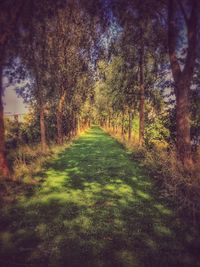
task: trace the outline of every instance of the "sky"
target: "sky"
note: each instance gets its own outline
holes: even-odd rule
[[[17,96],[14,86],[9,86],[5,89],[3,98],[4,106],[4,114],[23,114],[28,112],[28,108],[26,103],[25,105],[22,98]]]

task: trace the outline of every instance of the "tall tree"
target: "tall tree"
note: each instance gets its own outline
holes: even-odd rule
[[[49,88],[48,84],[49,80],[48,69],[49,52],[48,41],[48,30],[49,22],[47,13],[46,6],[48,0],[44,0],[42,1],[37,1],[31,2],[26,11],[29,15],[29,19],[23,34],[20,35],[18,39],[18,55],[20,59],[20,64],[22,68],[26,69],[29,74],[30,86],[28,87],[25,86],[18,89],[18,93],[26,100],[24,101],[30,101],[34,102],[35,108],[39,114],[40,122],[40,133],[41,147],[42,151],[45,151],[47,147],[46,133],[45,120],[45,106],[48,100],[47,95],[49,92]],[[25,18],[22,26],[23,28],[27,18]],[[27,77],[23,77],[23,79],[27,79]]]
[[[29,67],[32,69],[32,73],[35,78],[34,90],[34,94],[37,104],[37,110],[39,111],[40,123],[40,131],[41,143],[42,151],[46,152],[47,144],[46,138],[45,115],[45,108],[47,92],[48,87],[47,86],[48,79],[47,70],[47,62],[48,58],[47,53],[48,49],[47,42],[47,33],[46,26],[47,23],[44,16],[43,19],[39,22],[34,21],[34,18],[32,18],[32,23],[31,27],[32,31],[30,33],[30,50],[29,50],[31,58]]]
[[[141,43],[139,55],[139,81],[140,93],[139,91],[140,96],[139,113],[140,122],[139,127],[139,143],[142,147],[144,143],[144,138],[145,124],[144,126],[145,120],[145,97],[144,72],[144,43],[142,35],[140,38]]]
[[[131,1],[126,1],[123,3],[120,1],[113,1],[114,13],[118,19],[119,23],[123,28],[123,30],[129,33],[129,38],[128,42],[134,46],[137,51],[138,57],[134,60],[138,63],[139,71],[138,80],[140,89],[139,96],[140,96],[139,103],[139,120],[140,124],[139,131],[139,139],[140,145],[144,145],[145,131],[145,106],[146,90],[147,84],[144,70],[148,55],[150,53],[154,54],[159,53],[159,44],[163,41],[161,35],[161,26],[162,24],[159,20],[159,13],[163,7],[163,4],[158,1],[152,0],[151,1],[147,0],[142,1],[136,0]],[[157,30],[155,33],[155,26]]]
[[[10,0],[2,0],[0,3],[0,58],[0,174],[4,176],[4,177],[8,177],[9,175],[9,171],[8,164],[6,158],[5,144],[4,127],[3,100],[2,102],[3,88],[2,80],[3,78],[3,69],[5,61],[6,51],[6,47],[8,43],[13,36],[16,29],[18,20],[19,18],[25,1],[23,0],[12,1]]]
[[[176,118],[177,130],[176,128],[177,136],[177,149],[178,157],[183,163],[186,168],[190,167],[192,163],[191,145],[190,128],[189,96],[190,86],[193,76],[195,64],[197,43],[197,20],[198,0],[189,1],[190,6],[191,10],[189,15],[182,1],[170,0],[168,2],[168,39],[169,55],[173,77],[174,78],[176,101]],[[183,70],[178,60],[176,52],[177,50],[177,41],[178,35],[181,30],[177,25],[177,12],[180,10],[186,26],[187,49],[187,53]]]

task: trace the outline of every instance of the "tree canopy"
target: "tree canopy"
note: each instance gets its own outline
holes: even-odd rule
[[[199,21],[198,15],[199,5],[197,0],[189,1],[180,1],[176,0],[162,1],[149,0],[143,1],[100,1],[60,1],[45,0],[39,1],[1,1],[1,14],[0,18],[1,30],[0,48],[1,54],[1,82],[5,74],[16,88],[17,92],[28,103],[34,115],[33,119],[37,124],[43,152],[47,149],[49,141],[53,140],[60,144],[67,138],[75,135],[82,128],[93,123],[99,123],[103,126],[107,125],[116,130],[120,127],[123,138],[128,134],[129,141],[133,138],[139,142],[140,146],[152,146],[156,141],[166,143],[170,146],[176,146],[178,159],[187,168],[191,167],[193,159],[193,147],[199,146],[199,100],[199,33],[198,29]],[[1,165],[1,171],[4,176],[8,176],[5,145],[3,117],[3,106],[1,102]],[[52,130],[52,134],[47,133],[49,126]],[[4,90],[1,84],[1,97]]]

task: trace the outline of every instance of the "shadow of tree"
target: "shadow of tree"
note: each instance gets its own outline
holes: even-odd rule
[[[30,197],[22,195],[17,203],[2,210],[0,240],[0,249],[1,261],[6,266],[64,266],[76,267],[93,266],[126,266],[154,266],[182,266],[188,266],[195,267],[200,266],[199,262],[198,249],[199,242],[196,237],[193,229],[182,219],[178,217],[173,209],[157,196],[151,180],[145,176],[140,168],[130,158],[127,152],[114,140],[97,127],[93,127],[88,133],[82,136],[72,144],[72,146],[61,153],[49,165],[45,173],[46,179],[36,193]]]

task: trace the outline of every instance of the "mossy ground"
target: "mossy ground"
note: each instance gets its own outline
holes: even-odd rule
[[[34,193],[19,196],[15,204],[2,207],[0,223],[0,266],[46,266],[65,267],[86,266],[90,267],[132,266],[149,267],[200,266],[200,260],[198,256],[198,237],[190,225],[184,220],[178,217],[172,205],[161,199],[155,191],[152,180],[146,176],[141,168],[131,160],[129,152],[108,135],[97,127],[92,127],[88,132],[84,134],[68,148],[53,158],[42,175],[44,180]]]

